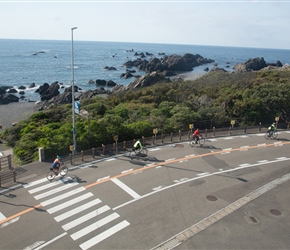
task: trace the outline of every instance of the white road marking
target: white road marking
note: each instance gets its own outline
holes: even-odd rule
[[[140,197],[140,195],[134,191],[134,190],[129,187],[124,183],[119,180],[120,179],[113,178],[112,181],[113,182],[118,186],[121,188],[130,195],[134,198],[136,199]]]
[[[235,138],[233,137],[222,137],[221,139],[226,140],[230,140]]]
[[[267,160],[261,160],[256,162],[260,163],[265,163],[269,161]]]
[[[287,160],[289,158],[285,157],[280,157],[275,159],[279,160]]]
[[[76,240],[93,231],[120,217],[120,215],[115,212],[116,213],[111,214],[104,218],[99,220],[88,226],[84,228],[83,228],[75,233],[71,235],[70,235],[73,240]]]
[[[127,173],[133,171],[133,169],[128,169],[130,170],[125,170],[120,173],[124,174],[122,173]]]
[[[156,190],[150,193],[148,193],[140,197],[138,198],[140,199],[134,199],[125,203],[122,204],[112,209],[115,210],[128,205],[138,200],[140,200],[147,197],[163,191],[188,182],[199,179],[212,176],[221,174],[222,173],[226,173],[236,171],[244,168],[255,167],[253,166],[263,165],[280,162],[282,161],[286,161],[290,160],[290,158],[284,158],[286,159],[275,160],[261,163],[251,164],[243,164],[239,165],[239,167],[217,172],[209,173],[206,175],[204,175],[196,177],[189,179],[186,181],[173,184],[165,187],[161,189]]]
[[[233,148],[225,148],[227,149],[222,149],[224,150],[220,153],[223,154],[229,154],[232,149]]]
[[[185,230],[184,230],[153,248],[149,250],[157,250],[172,249],[178,246],[183,242],[189,238],[204,230],[213,224],[222,219],[226,216],[232,213],[250,202],[265,193],[282,184],[290,179],[290,174],[286,174],[280,178],[274,180],[248,194],[216,212],[198,222]]]
[[[72,183],[67,183],[67,184],[55,189],[49,191],[38,195],[33,197],[36,199],[36,200],[44,198],[51,195],[55,194],[64,190],[72,187],[76,185],[78,185],[78,183],[76,182]]]
[[[88,199],[88,198],[93,196],[93,194],[89,192],[90,193],[83,194],[85,195],[80,196],[68,201],[61,204],[52,208],[48,209],[47,212],[51,214],[61,210],[70,206],[86,199]]]
[[[249,146],[244,146],[240,147],[241,151],[247,151],[249,148]]]
[[[62,228],[66,231],[67,231],[75,227],[93,218],[96,218],[96,216],[100,215],[105,212],[111,209],[110,208],[110,207],[106,205],[102,207],[85,215],[74,220],[62,226]]]
[[[158,190],[162,188],[164,186],[159,186],[152,189],[153,190]]]
[[[61,221],[82,211],[98,204],[102,202],[101,201],[100,199],[96,199],[83,205],[69,211],[58,216],[54,218],[57,222]]]
[[[102,241],[116,233],[121,230],[130,225],[130,223],[126,221],[122,221],[122,222],[114,226],[100,234],[94,237],[80,245],[81,249],[86,250],[97,244]]]
[[[2,224],[1,227],[2,228],[9,225],[18,221],[20,217],[17,217],[13,219]]]
[[[78,188],[74,190],[68,192],[53,198],[40,203],[42,206],[46,206],[53,203],[66,198],[73,195],[81,192],[86,190],[87,189],[83,187],[79,187],[81,188]]]
[[[171,161],[177,159],[175,158],[172,158],[165,160],[165,162]]]
[[[111,177],[109,176],[105,176],[107,177],[99,178],[97,181],[97,182],[105,180]]]
[[[241,167],[248,167],[252,164],[246,163],[238,165]]]
[[[157,151],[162,149],[159,147],[157,148],[151,148],[147,150],[149,151]]]
[[[64,182],[62,182],[58,180],[59,181],[54,182],[41,186],[37,188],[32,189],[28,191],[30,194],[33,194],[40,191],[53,187],[57,185],[59,185],[63,183]]]
[[[197,176],[201,176],[209,174],[209,172],[203,172],[205,173],[201,173],[197,174]]]
[[[274,142],[274,145],[277,146],[283,146],[282,142]]]
[[[44,243],[46,242],[44,241],[38,241],[29,246],[25,248],[23,249],[25,250],[31,250],[43,244]]]
[[[6,219],[6,218],[0,211],[0,221]]]
[[[108,161],[113,161],[117,159],[115,158],[110,158],[106,160],[106,161],[110,162]]]
[[[41,183],[49,181],[46,179],[48,178],[44,178],[39,180],[23,185],[24,188],[29,188],[33,186],[37,185]]]
[[[38,250],[43,248],[44,247],[45,247],[50,244],[54,242],[55,241],[56,241],[66,235],[68,234],[66,232],[64,233],[60,235],[59,235],[53,239],[43,244],[37,248],[33,249],[34,250]]]

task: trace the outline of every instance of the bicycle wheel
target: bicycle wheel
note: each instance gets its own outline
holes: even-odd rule
[[[265,134],[265,138],[268,139],[271,137],[269,133],[270,132],[266,132]]]
[[[191,147],[195,147],[196,143],[195,144],[195,140],[193,140],[189,142],[189,144]]]
[[[136,152],[132,151],[129,153],[129,157],[132,158],[136,157],[137,153],[136,155]]]
[[[202,147],[205,143],[205,138],[200,138],[199,141],[199,145]]]
[[[147,155],[148,154],[148,150],[147,149],[143,147],[141,151],[140,150],[140,155]]]
[[[65,176],[68,172],[68,168],[65,166],[61,168],[59,172],[61,176]]]
[[[278,132],[276,131],[274,131],[272,135],[273,139],[276,139],[278,135]]]
[[[54,179],[55,178],[55,174],[54,171],[50,171],[47,175],[47,179],[50,181]]]

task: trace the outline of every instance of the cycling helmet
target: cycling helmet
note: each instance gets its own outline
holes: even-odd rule
[[[58,154],[57,157],[58,159],[62,159],[61,158]]]

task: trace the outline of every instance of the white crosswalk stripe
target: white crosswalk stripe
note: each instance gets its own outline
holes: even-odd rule
[[[48,183],[46,178],[29,183],[24,186],[28,191],[37,200],[41,200],[41,205],[46,208],[47,212],[52,215],[55,214],[54,219],[57,223],[61,223],[62,228],[67,232],[74,241],[77,241],[81,249],[89,249],[130,225],[128,221],[121,219],[119,214],[113,211],[108,205],[102,204],[101,200],[94,197],[94,195],[85,188],[81,186],[71,178],[67,177]],[[111,226],[109,229],[105,225]]]
[[[111,209],[110,208],[110,207],[106,205],[102,207],[83,216],[78,218],[77,219],[66,224],[62,226],[64,230],[68,231],[68,230],[81,224],[84,222],[85,222]]]
[[[103,240],[114,234],[119,231],[130,225],[129,222],[125,221],[123,221],[118,224],[105,231],[91,239],[87,241],[80,245],[80,247],[84,250],[91,248],[93,246],[94,246]]]
[[[94,195],[91,193],[87,193],[83,195],[75,198],[59,205],[50,209],[47,210],[47,212],[51,214],[61,210],[70,206],[86,199]]]

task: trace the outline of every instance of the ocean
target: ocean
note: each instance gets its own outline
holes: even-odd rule
[[[74,75],[75,85],[79,87],[84,91],[97,88],[95,84],[89,84],[89,80],[95,80],[99,79],[108,81],[111,80],[118,84],[127,85],[136,79],[134,78],[123,79],[119,76],[127,71],[123,64],[128,61],[137,59],[136,53],[149,53],[156,57],[161,58],[160,52],[169,55],[175,54],[183,56],[186,53],[199,54],[205,58],[214,59],[219,68],[223,68],[228,71],[232,71],[235,64],[244,62],[251,58],[263,57],[267,63],[276,63],[277,59],[283,64],[290,64],[290,50],[232,47],[192,45],[169,44],[130,43],[118,42],[79,41],[75,40],[73,44],[74,48]],[[72,76],[71,63],[72,65],[72,41],[37,40],[0,39],[0,86],[13,86],[17,91],[20,86],[29,87],[33,82],[36,86],[25,90],[25,98],[32,101],[39,101],[39,96],[35,91],[38,87],[46,83],[50,84],[56,81],[60,82],[66,87],[71,86]],[[205,74],[204,68],[214,68],[214,63],[207,65],[203,65],[195,68],[190,72],[186,72],[187,75]],[[116,67],[116,70],[105,70],[106,67]],[[146,73],[138,71],[134,75],[143,75]],[[151,57],[147,56],[145,59],[149,61]]]

